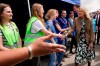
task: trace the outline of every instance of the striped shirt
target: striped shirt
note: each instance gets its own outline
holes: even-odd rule
[[[0,37],[2,37],[3,44],[7,43],[8,42],[1,29],[0,30]],[[11,28],[9,29],[13,30],[13,28],[10,23],[7,25],[5,25],[9,27],[7,28]]]

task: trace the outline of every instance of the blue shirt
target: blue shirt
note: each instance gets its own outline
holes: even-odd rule
[[[73,20],[70,18],[68,20],[70,23],[71,28],[74,24]],[[76,30],[75,28],[72,34],[74,36],[76,36]]]
[[[55,19],[53,22],[53,24],[55,28],[57,34],[60,32],[56,26],[56,24],[59,24],[60,25],[58,21],[58,20]]]
[[[53,22],[47,21],[46,22],[46,29],[49,30],[49,29],[54,33],[56,33],[55,27],[53,26]],[[57,37],[55,37],[54,40],[57,44]],[[50,40],[46,41],[51,43],[51,41]]]
[[[96,32],[96,19],[92,19],[92,21],[94,32]]]
[[[60,22],[60,27],[63,29],[67,28],[68,26],[69,28],[68,23],[66,19],[61,17],[61,18],[58,19],[59,24]]]

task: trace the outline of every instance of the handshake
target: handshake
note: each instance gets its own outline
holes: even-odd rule
[[[63,35],[64,35],[69,38],[72,37],[72,34],[69,34],[68,31],[69,30],[65,31],[64,31]]]

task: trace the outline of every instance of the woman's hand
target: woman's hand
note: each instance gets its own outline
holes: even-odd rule
[[[71,27],[69,27],[65,29],[67,30],[67,31],[71,29]]]
[[[52,38],[54,36],[51,35],[47,36],[46,36],[39,38],[29,46],[32,48],[33,56],[34,57],[46,55],[54,52],[65,52],[65,50],[64,50],[66,47],[62,45],[49,43],[45,42],[47,40]]]
[[[93,46],[93,43],[90,43],[89,45],[89,49],[90,47],[92,50]]]
[[[59,34],[59,36],[57,37],[59,37],[63,40],[65,37],[65,35]]]

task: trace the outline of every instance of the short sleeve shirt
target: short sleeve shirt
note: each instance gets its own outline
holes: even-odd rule
[[[45,28],[41,21],[40,20],[36,20],[36,21],[32,23],[31,33],[36,33],[42,29]]]
[[[48,21],[46,21],[46,27],[48,31],[49,29],[54,33],[56,33],[55,28],[52,22]],[[57,37],[54,38],[54,39],[57,44]],[[48,42],[50,42],[49,40]]]
[[[68,27],[68,23],[66,19],[61,17],[61,18],[58,19],[59,23],[60,23],[60,27],[63,29],[64,29]]]
[[[58,21],[59,20],[54,20],[53,23],[54,26],[57,34],[58,33],[60,32],[56,26],[56,24],[59,24],[60,25]]]

